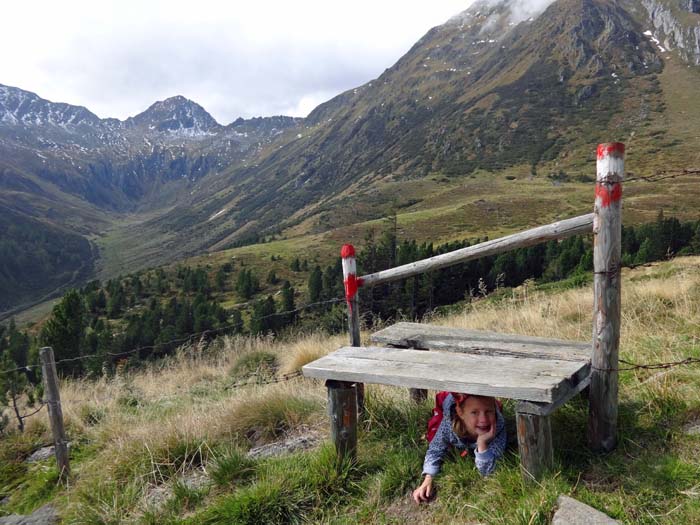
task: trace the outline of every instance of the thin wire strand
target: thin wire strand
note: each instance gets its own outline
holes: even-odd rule
[[[283,383],[302,376],[301,370],[274,377],[272,377],[251,381],[251,379],[260,376],[255,372],[245,379],[232,384],[226,385],[222,389],[227,391],[241,388]],[[113,399],[113,396],[102,396],[104,397],[84,398],[71,398],[67,400],[71,403],[87,403],[97,401],[101,402]],[[180,393],[176,394],[162,395],[152,399],[151,402],[159,402],[164,400],[181,398],[187,393]],[[66,404],[63,400],[61,403]]]
[[[687,357],[682,360],[662,363],[654,363],[640,364],[620,359],[619,362],[630,366],[626,367],[610,368],[606,368],[590,367],[594,370],[599,371],[625,371],[641,369],[647,369],[651,370],[662,369],[668,369],[676,366],[700,364],[700,358]]]
[[[56,365],[64,363],[74,362],[101,356],[121,357],[146,350],[154,350],[160,347],[175,344],[181,344],[199,338],[199,339],[235,328],[240,328],[244,325],[243,321],[217,328],[194,333],[183,337],[151,345],[139,347],[121,352],[106,352],[102,354],[88,354],[70,358],[66,358],[55,361]],[[259,320],[286,315],[288,315],[316,307],[329,304],[335,304],[346,301],[345,298],[336,298],[312,303],[301,306],[293,310],[272,313],[258,318]],[[4,371],[0,371],[0,375],[7,375],[14,372],[27,371],[34,369],[41,368],[41,365],[28,365]]]
[[[700,169],[681,169],[683,170],[666,171],[662,171],[650,176],[634,176],[623,179],[622,184],[636,182],[656,182],[676,178],[683,176],[700,174]]]

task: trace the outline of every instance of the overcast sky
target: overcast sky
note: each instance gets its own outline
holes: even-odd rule
[[[0,83],[32,91],[49,100],[85,106],[99,116],[124,119],[145,110],[152,102],[180,94],[199,103],[224,125],[239,117],[266,116],[279,114],[304,116],[318,104],[343,91],[369,81],[398,60],[428,30],[469,7],[473,0],[355,0],[348,2],[321,0],[184,1],[180,0],[55,0],[47,1],[3,2],[0,38]]]

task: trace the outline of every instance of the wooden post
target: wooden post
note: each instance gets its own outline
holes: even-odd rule
[[[58,385],[58,380],[53,351],[51,347],[44,347],[40,349],[40,358],[42,365],[43,378],[45,389],[46,400],[55,448],[55,452],[59,474],[59,480],[66,482],[70,473],[67,443],[64,427],[60,396]]]
[[[355,249],[351,244],[345,244],[341,249],[341,254],[345,292],[348,309],[348,324],[350,339],[350,346],[361,347],[358,290],[362,283],[357,277],[355,254]],[[358,382],[355,389],[357,396],[357,405],[360,413],[364,413],[364,384]]]
[[[553,453],[550,417],[526,413],[516,412],[516,418],[517,434],[522,473],[524,478],[531,481],[540,479],[553,466]]]
[[[612,451],[618,442],[616,435],[618,411],[618,363],[621,303],[621,204],[625,146],[621,143],[606,143],[598,146],[593,232],[594,236],[594,299],[592,365],[589,398],[588,440],[591,449],[601,451]]]
[[[357,440],[357,397],[355,384],[341,381],[329,380],[325,383],[328,389],[329,413],[331,421],[331,437],[340,459],[350,458],[354,461],[356,456]]]

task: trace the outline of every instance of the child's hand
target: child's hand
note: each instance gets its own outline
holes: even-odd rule
[[[490,427],[488,432],[482,434],[477,437],[477,451],[482,452],[486,451],[490,442],[494,439],[496,431],[496,424],[497,423],[493,422]]]
[[[434,491],[432,485],[432,475],[426,475],[424,480],[418,488],[413,491],[412,495],[415,502],[419,504],[422,502],[428,502],[434,495]]]

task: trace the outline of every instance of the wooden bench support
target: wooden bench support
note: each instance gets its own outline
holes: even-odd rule
[[[522,473],[525,480],[538,480],[553,467],[553,452],[551,430],[550,416],[545,416],[516,412],[516,420],[517,434]]]
[[[340,459],[350,458],[354,461],[356,457],[357,441],[357,389],[356,384],[342,381],[328,380],[326,384],[328,390],[329,412],[331,423],[331,437]]]
[[[385,339],[384,344],[401,345],[420,340],[421,346],[437,346],[451,350],[446,352],[384,347],[344,347],[302,367],[304,376],[327,380],[332,439],[341,458],[354,458],[357,444],[357,414],[356,395],[358,383],[375,383],[420,390],[444,390],[505,398],[516,400],[516,422],[523,477],[527,480],[539,479],[552,468],[553,456],[550,414],[586,387],[590,373],[589,354],[583,349],[589,345],[583,343],[470,331],[466,339],[460,339],[456,330],[428,326],[423,333],[416,332],[418,327],[402,323],[394,329],[386,329],[377,336]]]

